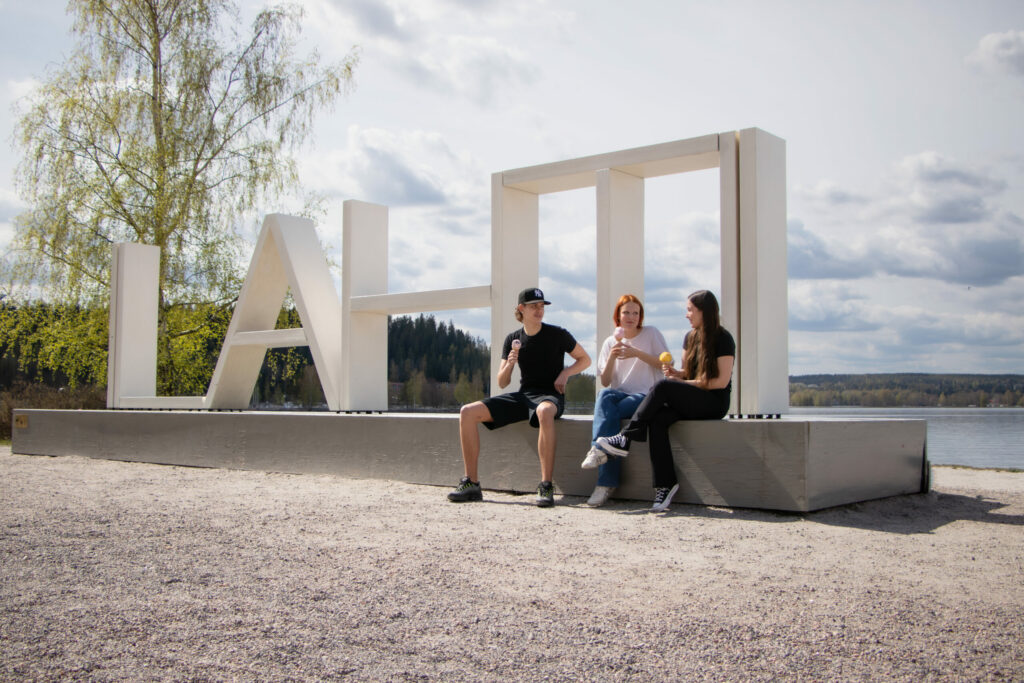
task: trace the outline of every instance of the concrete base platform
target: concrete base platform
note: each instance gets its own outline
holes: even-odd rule
[[[451,487],[463,475],[456,414],[367,414],[111,410],[85,411],[15,409],[12,453],[35,455],[70,455],[165,464],[378,478]],[[681,487],[674,502],[804,512],[854,502],[927,490],[926,423],[922,420],[882,419],[869,420],[784,418],[775,420],[738,419],[679,422],[670,431]],[[534,491],[539,477],[535,430],[523,423],[492,431],[481,429],[480,480],[486,490]],[[590,445],[591,418],[567,417],[559,421],[555,476],[556,490],[563,495],[588,496],[596,481],[596,471],[578,467]],[[650,460],[645,444],[635,444],[624,464],[623,480],[614,497],[647,501],[652,497]]]

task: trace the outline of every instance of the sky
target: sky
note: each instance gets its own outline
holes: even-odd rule
[[[756,126],[787,141],[788,301],[778,309],[789,321],[789,374],[855,372],[1024,373],[1024,3],[1014,0],[759,1],[453,0],[304,0],[303,48],[338,62],[356,45],[361,53],[353,90],[318,119],[313,139],[298,154],[303,187],[327,198],[317,230],[335,259],[341,244],[341,204],[348,198],[389,206],[389,292],[484,285],[490,282],[490,176],[505,170]],[[717,168],[651,180],[646,183],[645,320],[661,329],[674,350],[683,344],[685,295],[699,288],[720,292]],[[25,209],[12,180],[18,158],[10,140],[20,101],[71,51],[73,40],[63,1],[0,0],[0,127],[8,143],[0,147],[0,249],[6,249],[15,216]],[[540,285],[552,302],[546,320],[567,327],[593,356],[596,349],[595,201],[593,188],[542,196]],[[490,342],[489,309],[434,313]],[[259,214],[290,210],[287,198],[273,206],[253,208]],[[247,21],[264,3],[246,0],[241,11]]]

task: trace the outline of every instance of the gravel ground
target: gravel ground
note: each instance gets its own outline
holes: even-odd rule
[[[17,456],[0,447],[0,678],[7,680],[716,680],[1023,680],[1024,672],[1024,473],[935,468],[935,492],[839,507],[805,515],[681,505],[654,516],[632,501],[590,510],[576,497],[557,498],[555,509],[535,509],[531,497],[485,492],[486,502],[458,505],[445,502],[446,489],[375,480],[175,467],[64,457]]]

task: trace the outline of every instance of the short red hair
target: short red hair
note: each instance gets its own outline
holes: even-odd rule
[[[613,320],[616,326],[620,326],[621,322],[621,308],[628,303],[634,303],[638,305],[640,309],[639,314],[639,319],[637,329],[642,329],[644,317],[644,308],[642,303],[636,295],[628,294],[624,294],[619,299],[615,307],[613,315]]]

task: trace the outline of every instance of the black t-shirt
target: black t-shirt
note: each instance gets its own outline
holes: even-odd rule
[[[714,345],[714,357],[717,358],[725,356],[736,356],[736,346],[733,336],[724,328],[720,327]],[[691,339],[692,329],[685,334],[683,347],[684,359],[686,350]],[[731,377],[729,383],[722,391],[731,391]]]
[[[564,355],[571,352],[577,345],[575,338],[566,329],[553,325],[542,323],[541,330],[533,336],[527,335],[523,327],[509,334],[504,341],[501,359],[507,359],[513,339],[519,339],[522,345],[519,351],[518,363],[521,375],[520,391],[527,391],[551,394],[555,393],[554,382],[564,368]]]

